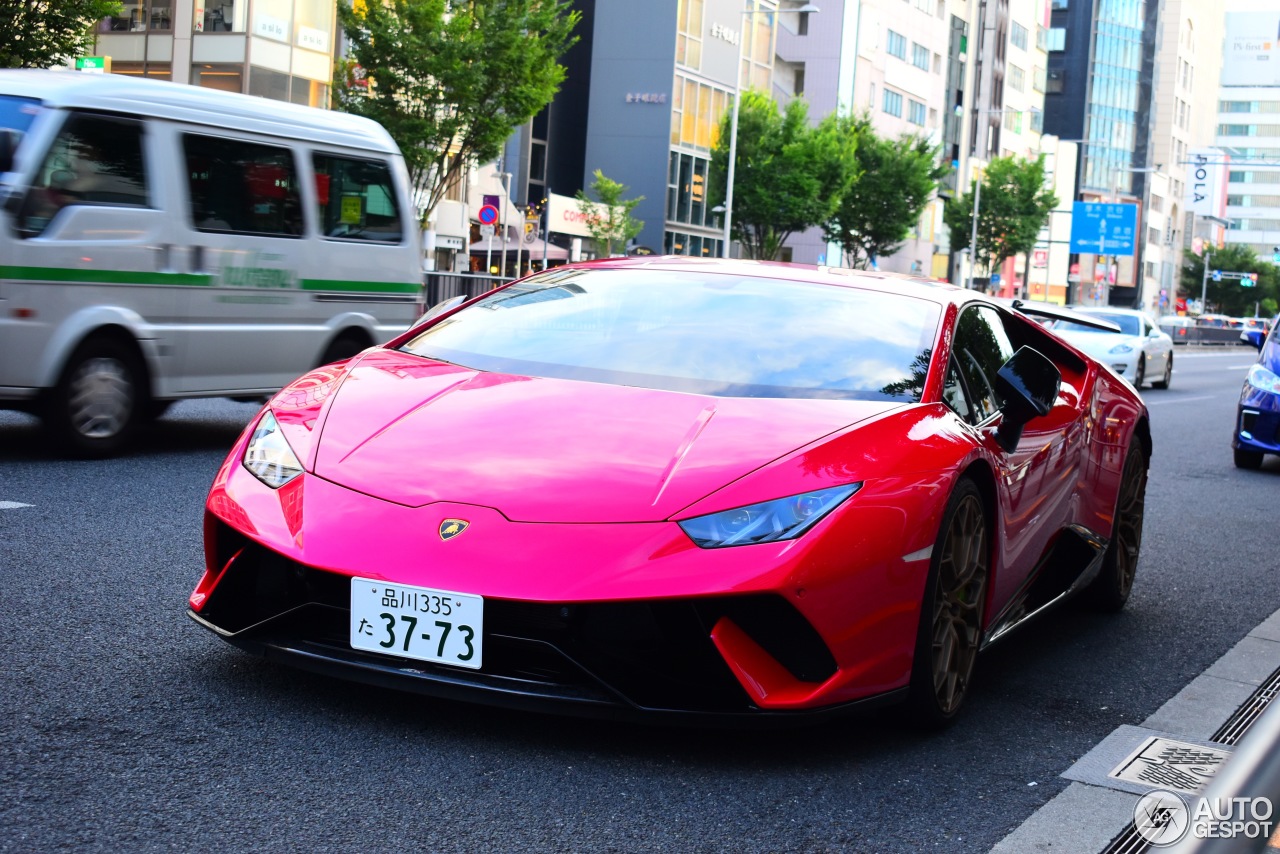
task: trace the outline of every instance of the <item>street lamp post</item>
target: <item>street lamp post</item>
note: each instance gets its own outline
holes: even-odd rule
[[[733,105],[732,109],[724,207],[724,219],[721,258],[729,259],[730,254],[733,212],[733,197],[735,177],[736,156],[741,90],[741,78],[744,55],[745,31],[746,26],[744,22],[744,31],[740,36],[738,46],[738,55],[734,73]],[[806,14],[819,12],[820,8],[810,3],[805,3],[797,8],[785,11]],[[758,12],[767,10],[753,8],[740,11],[744,20],[749,18],[753,21]]]

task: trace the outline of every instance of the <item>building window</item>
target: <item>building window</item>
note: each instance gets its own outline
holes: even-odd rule
[[[908,100],[908,121],[915,125],[924,126],[926,117],[926,108],[924,104],[914,100]]]
[[[916,67],[926,71],[930,70],[930,61],[931,55],[928,49],[919,44],[912,44],[912,64]]]
[[[889,54],[900,59],[906,60],[907,39],[904,36],[889,29],[888,33],[886,49]]]
[[[220,32],[243,32],[247,31],[248,0],[230,0],[226,3],[219,0],[205,0],[203,15],[196,14],[193,24],[195,32],[213,33]],[[270,16],[263,16],[263,33],[277,28]],[[287,35],[282,39],[287,41]]]
[[[1047,42],[1047,50],[1051,52],[1056,52],[1065,50],[1066,36],[1067,32],[1065,28],[1055,28],[1050,29]]]
[[[1063,92],[1065,84],[1065,69],[1054,70],[1048,71],[1046,77],[1046,86],[1045,91],[1050,94]]]
[[[1046,69],[1042,67],[1033,67],[1033,74],[1032,87],[1035,92],[1044,93],[1046,90]]]
[[[793,81],[793,94],[797,96],[803,95],[805,91],[805,69],[802,64],[795,69]]]
[[[706,208],[707,177],[709,172],[709,158],[702,156],[673,151],[669,154],[668,195],[666,217],[667,221],[702,227],[712,227],[715,217]]]
[[[1223,124],[1218,126],[1218,135],[1223,136],[1250,136],[1255,135],[1256,126],[1250,125],[1237,125]]]
[[[1028,44],[1028,30],[1017,22],[1013,22],[1011,32],[1011,42],[1013,46],[1022,50],[1027,50]]]
[[[1051,10],[1067,10],[1069,7],[1069,0],[1051,0]]]
[[[243,92],[244,66],[239,64],[216,65],[206,64],[192,66],[192,83],[200,87],[232,92]]]
[[[1043,110],[1032,110],[1030,122],[1031,130],[1037,133],[1043,133]]]
[[[1025,91],[1025,74],[1023,69],[1014,65],[1008,66],[1009,74],[1009,84],[1012,89],[1019,92]]]
[[[1038,50],[1047,51],[1047,30],[1044,26],[1037,25],[1035,29],[1035,45]]]
[[[105,19],[101,30],[112,32],[144,32],[149,30],[163,32],[172,31],[172,16],[171,12],[172,0],[123,0],[121,14]]]
[[[709,152],[718,138],[720,120],[726,110],[732,108],[731,95],[723,90],[677,74],[674,79],[672,104],[671,133],[670,141],[674,145],[682,145]]]
[[[798,14],[797,29],[797,36],[807,36],[809,33],[809,12],[802,12]]]
[[[883,111],[888,114],[898,117],[902,117],[903,102],[903,98],[901,94],[885,88],[883,103]]]
[[[678,20],[678,29],[676,51],[676,62],[695,70],[700,69],[703,25],[703,0],[679,0],[677,12]]]
[[[1022,112],[1017,110],[1005,110],[1003,114],[1003,126],[1014,133],[1022,133]]]

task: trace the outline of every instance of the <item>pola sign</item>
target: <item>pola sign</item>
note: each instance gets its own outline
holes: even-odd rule
[[[1198,216],[1222,218],[1225,216],[1229,157],[1223,150],[1212,148],[1193,149],[1188,152],[1191,163],[1187,184],[1187,196],[1185,200],[1185,206]]]

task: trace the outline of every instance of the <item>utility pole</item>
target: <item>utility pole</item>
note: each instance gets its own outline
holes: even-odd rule
[[[1204,265],[1202,275],[1201,315],[1206,314],[1207,283],[1211,253],[1207,248],[1204,255]]]

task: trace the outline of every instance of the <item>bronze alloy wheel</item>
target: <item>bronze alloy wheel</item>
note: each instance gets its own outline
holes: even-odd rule
[[[932,662],[933,684],[938,710],[944,715],[951,715],[959,708],[969,684],[980,642],[983,609],[988,571],[988,544],[984,511],[979,497],[973,493],[964,495],[956,506],[941,545],[941,558],[936,576],[933,600]]]
[[[924,589],[910,679],[908,705],[915,723],[925,729],[938,729],[953,720],[967,695],[982,637],[986,592],[990,567],[991,530],[983,497],[976,483],[966,476],[957,481],[942,516]]]

